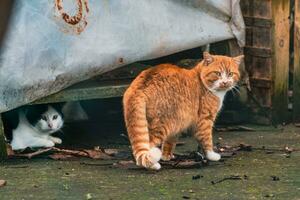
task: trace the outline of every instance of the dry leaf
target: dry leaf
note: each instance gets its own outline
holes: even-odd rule
[[[84,153],[85,151],[88,155],[86,156],[89,157],[93,159],[111,159],[111,157],[100,150],[84,150]]]
[[[119,153],[119,150],[117,149],[104,149],[104,153],[109,154],[107,155],[113,156]]]
[[[51,155],[48,156],[52,159],[57,160],[64,160],[72,158],[74,158],[74,156],[68,154],[62,153],[55,153]]]

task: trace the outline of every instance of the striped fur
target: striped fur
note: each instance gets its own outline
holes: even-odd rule
[[[125,93],[123,98],[124,112],[124,116],[128,134],[137,165],[156,170],[160,169],[159,159],[168,160],[173,158],[173,151],[176,145],[177,135],[181,132],[189,128],[193,129],[195,137],[202,146],[209,160],[219,160],[218,154],[213,152],[212,133],[212,128],[218,112],[222,105],[223,98],[227,91],[234,87],[239,79],[239,72],[238,67],[243,56],[233,58],[224,56],[213,56],[204,52],[204,60],[195,67],[189,70],[180,68],[174,65],[168,64],[162,64],[144,71],[135,79]],[[157,147],[162,146],[162,152]]]

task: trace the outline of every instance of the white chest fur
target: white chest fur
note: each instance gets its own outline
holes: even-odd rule
[[[216,91],[212,93],[219,98],[219,102],[220,102],[219,106],[219,110],[222,108],[224,97],[225,99],[226,91]]]

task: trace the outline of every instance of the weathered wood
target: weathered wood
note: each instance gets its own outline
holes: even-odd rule
[[[97,82],[88,82],[75,85],[67,89],[61,91],[57,93],[38,100],[32,103],[33,104],[55,103],[56,102],[77,101],[84,100],[109,98],[114,97],[118,97],[122,96],[125,91],[128,87],[129,86],[129,82],[128,80],[126,81],[121,81],[123,82],[117,81],[101,81],[101,83]]]
[[[268,58],[272,56],[272,49],[270,48],[262,48],[254,47],[246,46],[245,49],[245,54],[254,56],[259,57],[261,57]]]
[[[271,28],[273,24],[272,25],[272,21],[273,20],[264,18],[248,17],[244,17],[245,25],[248,26],[253,26],[265,28]]]
[[[293,61],[294,65],[293,78],[294,76],[293,83],[293,121],[299,123],[300,121],[300,0],[295,0],[295,9],[294,28],[294,34],[293,32],[294,40],[294,59]]]
[[[290,26],[289,22],[290,10],[290,0],[272,0],[272,19],[274,24],[273,29],[273,48],[274,54],[272,60],[272,64],[273,74],[272,72],[273,80],[272,108],[272,116],[274,117],[274,121],[278,123],[285,122],[288,117],[288,87],[289,65],[289,56]]]
[[[272,81],[270,79],[258,78],[250,78],[251,87],[252,86],[260,88],[266,88],[271,89],[272,85]]]
[[[245,20],[246,28],[246,46],[244,51],[246,56],[246,68],[249,73],[252,92],[260,106],[261,107],[268,107],[269,109],[270,122],[280,123],[287,121],[290,117],[288,113],[288,94],[289,56],[290,28],[289,24],[290,8],[290,0],[244,0],[240,2]],[[257,104],[253,104],[252,109],[255,114],[258,114]]]
[[[6,158],[7,158],[6,144],[5,139],[4,132],[4,128],[1,116],[1,113],[0,116],[0,160],[2,160]]]

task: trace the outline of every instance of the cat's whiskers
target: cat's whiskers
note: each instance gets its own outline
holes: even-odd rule
[[[238,88],[238,85],[234,85],[229,88],[229,89],[232,94],[236,97],[237,96],[239,96],[240,92]]]
[[[239,94],[240,94],[240,90],[239,90],[237,85],[232,88],[232,89],[238,93]]]

